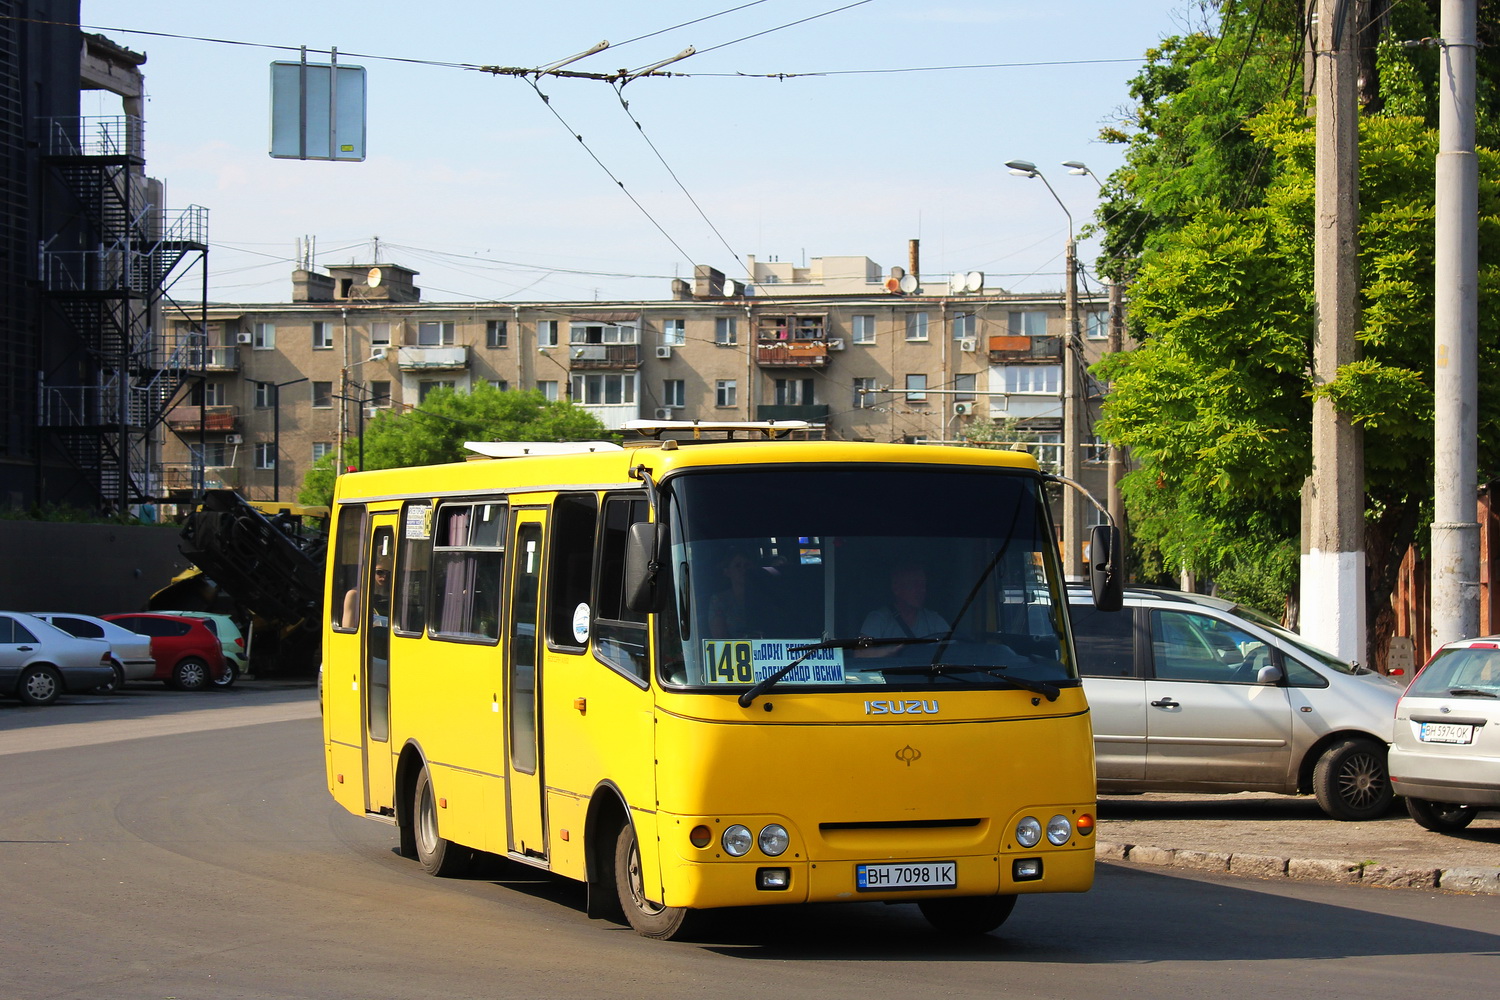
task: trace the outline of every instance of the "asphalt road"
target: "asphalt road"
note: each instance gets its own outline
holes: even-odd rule
[[[936,936],[911,906],[862,905],[726,912],[693,941],[659,943],[584,916],[578,887],[504,865],[469,880],[434,880],[394,853],[395,830],[338,810],[323,787],[319,725],[311,692],[245,689],[189,696],[143,691],[103,705],[96,699],[40,711],[0,703],[0,843],[6,876],[0,899],[0,997],[11,998],[198,998],[725,997],[810,996],[880,1000],[927,995],[1038,998],[1070,995],[1174,997],[1389,997],[1483,995],[1494,981],[1500,945],[1500,897],[1215,876],[1103,864],[1095,890],[1084,895],[1026,898],[999,933],[961,944]]]

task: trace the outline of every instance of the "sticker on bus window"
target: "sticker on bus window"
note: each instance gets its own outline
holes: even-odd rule
[[[429,539],[431,535],[431,526],[432,504],[408,504],[405,510],[404,538],[414,540]]]
[[[804,652],[790,652],[794,648],[819,642],[816,638],[805,639],[703,640],[703,683],[741,685],[754,684],[801,657]],[[844,649],[822,649],[806,652],[806,658],[777,683],[783,685],[812,684],[845,684]]]

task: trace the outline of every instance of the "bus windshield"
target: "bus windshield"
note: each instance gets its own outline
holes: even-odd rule
[[[687,472],[669,482],[673,602],[660,618],[659,661],[663,684],[695,691],[738,694],[799,663],[772,681],[779,690],[934,690],[1025,688],[1056,696],[1056,687],[1077,685],[1077,674],[1068,651],[1056,551],[1037,477],[1012,471],[940,466],[790,466]]]

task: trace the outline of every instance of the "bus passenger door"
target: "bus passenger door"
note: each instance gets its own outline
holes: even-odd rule
[[[364,694],[364,737],[366,804],[367,813],[388,812],[394,808],[394,767],[390,747],[390,678],[391,596],[394,583],[395,513],[374,514],[367,563],[362,569],[363,595],[362,621],[364,625],[361,688]]]
[[[547,856],[543,774],[541,768],[540,698],[543,680],[540,668],[544,638],[541,608],[544,527],[546,513],[542,510],[514,510],[510,542],[508,549],[508,634],[505,642],[506,762],[508,848],[512,853],[541,859]]]

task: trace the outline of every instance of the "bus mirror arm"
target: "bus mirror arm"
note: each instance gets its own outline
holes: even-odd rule
[[[1077,491],[1104,515],[1105,523],[1094,525],[1091,531],[1089,554],[1089,580],[1095,608],[1100,611],[1119,611],[1123,605],[1123,589],[1124,583],[1122,541],[1120,530],[1106,508],[1082,484],[1062,476],[1053,474],[1044,476],[1047,481],[1055,482]]]

